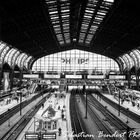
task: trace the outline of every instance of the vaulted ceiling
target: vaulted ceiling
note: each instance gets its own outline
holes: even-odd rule
[[[76,0],[0,0],[0,39],[5,42],[34,57],[37,58],[54,53],[72,49],[78,49],[96,53],[115,58],[127,52],[140,46],[140,5],[140,0]]]

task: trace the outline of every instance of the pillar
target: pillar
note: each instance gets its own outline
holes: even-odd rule
[[[127,70],[128,83],[128,88],[131,88],[131,77],[130,70]]]
[[[12,69],[10,75],[10,90],[14,89],[13,88],[13,83],[14,73],[14,69]]]
[[[139,76],[138,71],[139,70],[135,69],[136,81],[136,89],[139,90]]]

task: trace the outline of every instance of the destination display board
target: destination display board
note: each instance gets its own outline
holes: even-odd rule
[[[25,140],[38,140],[39,138],[39,134],[37,133],[26,133],[25,136]]]
[[[56,133],[43,133],[42,136],[42,140],[49,140],[56,139]]]
[[[55,75],[51,74],[53,75],[44,74],[44,78],[51,79],[59,79],[60,77],[60,75]]]
[[[65,78],[72,79],[82,79],[82,75],[65,75]]]
[[[109,75],[109,79],[113,80],[117,80],[120,79],[125,80],[126,79],[126,75]]]
[[[103,75],[87,75],[87,79],[104,79],[106,77]]]
[[[32,79],[34,79],[39,78],[39,74],[23,74],[23,78]]]

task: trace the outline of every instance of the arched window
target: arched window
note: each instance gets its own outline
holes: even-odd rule
[[[41,58],[34,62],[32,69],[34,71],[54,71],[58,72],[63,71],[85,71],[92,70],[98,72],[98,71],[103,72],[105,72],[109,70],[115,70],[119,71],[119,67],[117,63],[117,62],[110,58],[106,57],[102,55],[97,54],[84,51],[76,50],[77,49],[58,53],[45,56]]]

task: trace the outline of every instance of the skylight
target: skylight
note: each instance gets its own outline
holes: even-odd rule
[[[53,0],[51,3],[50,0],[46,0],[46,3],[48,8],[47,8],[49,12],[50,17],[54,31],[55,31],[56,37],[60,45],[64,45],[65,44],[70,43],[70,33],[69,33],[70,31],[69,26],[70,26],[69,22],[70,14],[70,4],[69,0],[61,0],[58,2],[57,0]]]
[[[104,0],[101,2],[98,0],[88,0],[87,7],[86,7],[82,23],[80,33],[79,39],[79,43],[83,43],[88,45],[91,43],[91,39],[92,40],[100,25],[104,19],[109,10],[112,5],[114,1],[115,0]]]

